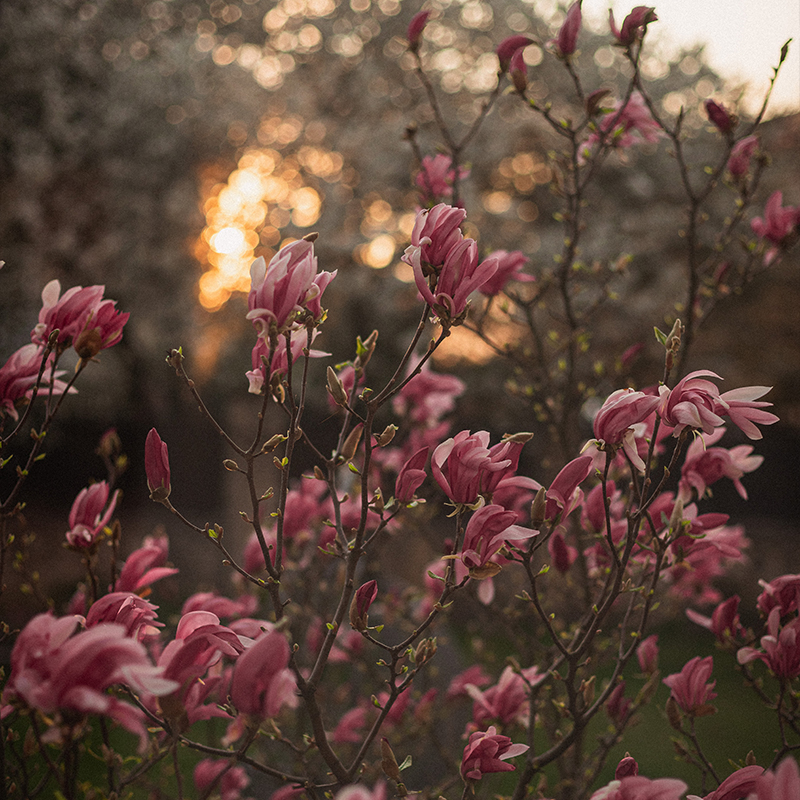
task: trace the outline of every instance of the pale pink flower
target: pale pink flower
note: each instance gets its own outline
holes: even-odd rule
[[[455,676],[451,681],[446,692],[446,699],[451,700],[460,697],[466,697],[470,695],[467,690],[470,685],[480,688],[490,683],[492,679],[488,674],[484,672],[483,666],[479,664],[474,664]]]
[[[800,221],[800,207],[782,206],[782,191],[775,191],[766,202],[763,218],[757,217],[751,220],[751,228],[758,237],[774,245],[768,248],[764,258],[765,267],[773,262],[783,248],[787,247],[796,240]]]
[[[617,29],[614,18],[613,11],[609,11],[609,22],[612,33],[619,43],[625,46],[629,46],[643,36],[648,24],[658,20],[653,7],[637,6],[625,17],[621,29]]]
[[[221,618],[228,618],[235,617],[239,618],[248,617],[254,613],[259,605],[256,597],[252,595],[243,595],[235,600],[218,594],[214,592],[198,592],[190,596],[184,603],[181,610],[182,616],[194,611],[208,611]]]
[[[280,338],[269,367],[265,362],[269,357],[269,344],[265,338],[259,337],[251,352],[251,362],[253,369],[245,373],[249,384],[248,392],[255,394],[261,394],[274,376],[288,372],[288,357],[286,343]],[[290,349],[293,364],[299,359],[308,344],[308,333],[304,327],[291,332],[290,339]],[[327,352],[311,349],[307,356],[311,358],[317,358],[329,356]],[[312,336],[312,343],[317,337],[320,330],[314,329]]]
[[[506,38],[500,43],[496,49],[496,54],[498,58],[500,66],[500,72],[505,73],[509,68],[512,57],[519,50],[534,42],[529,37],[522,35],[513,35]]]
[[[503,670],[497,683],[484,690],[480,690],[478,682],[470,682],[465,687],[466,692],[473,700],[472,718],[471,727],[481,727],[494,720],[503,725],[519,724],[527,727],[530,711],[529,702],[530,686],[536,686],[546,678],[546,674],[540,674],[535,666],[522,670],[520,674],[509,666]]]
[[[751,159],[759,144],[758,136],[752,135],[739,140],[733,147],[727,165],[727,169],[734,178],[739,178],[747,174],[749,170]]]
[[[171,491],[171,480],[168,450],[167,444],[162,441],[155,428],[151,428],[146,438],[145,449],[145,466],[148,488],[150,492],[150,499],[160,503],[167,500]]]
[[[415,182],[420,191],[425,202],[429,202],[437,198],[443,199],[453,197],[453,186],[456,174],[452,166],[452,158],[444,154],[438,154],[432,157],[428,156],[423,157]],[[467,178],[471,171],[464,167],[459,167],[458,172],[459,180]]]
[[[611,692],[606,702],[605,711],[611,721],[617,725],[622,725],[626,720],[631,709],[631,700],[625,696],[626,685],[625,681],[620,681]]]
[[[73,503],[69,516],[69,524],[70,528],[66,535],[68,543],[74,547],[83,548],[92,546],[101,532],[112,516],[120,491],[115,491],[109,500],[110,487],[104,480],[82,490]]]
[[[240,713],[244,713],[261,720],[276,716],[283,706],[296,707],[298,703],[295,676],[288,667],[290,655],[289,645],[284,635],[276,630],[262,634],[244,653],[238,657],[233,673],[231,684],[231,700]]]
[[[178,573],[178,569],[165,566],[168,555],[168,537],[162,536],[145,537],[141,547],[131,553],[127,558],[113,589],[118,592],[138,592],[149,586],[154,582],[161,579]]]
[[[352,743],[360,743],[363,739],[363,729],[370,719],[371,715],[369,711],[366,707],[359,705],[343,714],[331,735],[332,741],[337,744]]]
[[[291,325],[297,312],[301,311],[306,300],[314,297],[320,292],[314,283],[317,272],[317,261],[311,241],[299,240],[284,247],[273,257],[268,266],[262,256],[256,259],[251,266],[251,288],[248,298],[248,319],[253,323],[260,337],[266,337],[271,329],[278,333],[283,332]]]
[[[767,771],[757,779],[755,794],[750,796],[749,800],[785,800],[800,797],[800,771],[796,760],[791,756],[786,756],[778,765],[774,771]]]
[[[333,800],[386,800],[386,785],[383,781],[379,781],[372,791],[360,784],[355,784],[346,786],[339,790]]]
[[[711,656],[704,658],[697,657],[693,658],[685,664],[680,673],[676,673],[665,677],[663,681],[671,690],[671,695],[679,707],[686,713],[692,715],[706,715],[712,707],[708,704],[717,696],[713,691],[716,681],[708,683],[713,667],[713,660]]]
[[[639,94],[634,93],[624,106],[619,102],[603,116],[599,127],[603,133],[592,133],[580,149],[580,160],[585,161],[590,155],[593,148],[602,141],[604,146],[621,149],[625,149],[643,142],[656,143],[663,134],[659,125],[652,117],[649,110]]]
[[[529,750],[528,745],[520,744],[513,744],[510,738],[497,734],[495,726],[491,726],[484,732],[476,732],[472,734],[462,756],[461,775],[466,780],[480,780],[486,773],[512,771],[516,768],[506,761],[523,754]]]
[[[414,260],[420,263],[426,276],[442,267],[449,251],[463,240],[463,235],[459,227],[466,217],[466,211],[441,203],[430,209],[423,209],[417,213],[411,237],[411,246],[407,248],[401,260],[414,267]]]
[[[466,526],[462,551],[460,555],[461,561],[469,568],[471,577],[481,578],[496,573],[496,565],[487,569],[487,565],[506,543],[522,541],[536,536],[539,532],[523,528],[515,524],[517,517],[515,512],[505,510],[502,506],[491,504],[486,505],[475,511]]]
[[[432,371],[426,362],[420,373],[407,382],[393,400],[393,410],[398,416],[406,417],[413,422],[431,429],[439,424],[442,417],[454,409],[456,400],[465,390],[465,384],[455,376]]]
[[[23,399],[30,399],[41,365],[44,348],[40,345],[31,343],[22,347],[13,353],[0,369],[0,416],[6,414],[14,420],[18,419],[16,404]],[[64,374],[63,370],[56,371],[53,377],[51,366],[53,361],[53,355],[51,354],[42,377],[42,385],[40,390],[50,391],[50,383],[52,378],[52,391],[54,396],[62,395],[67,385],[58,378]]]
[[[760,409],[772,406],[770,402],[757,400],[773,387],[755,386],[738,388],[721,394],[715,408],[715,412],[721,416],[726,416],[751,439],[762,439],[762,434],[755,424],[766,425],[773,424],[779,420],[778,416]]]
[[[492,277],[482,284],[479,290],[482,294],[490,297],[499,294],[510,281],[526,282],[535,281],[535,277],[521,271],[530,260],[520,251],[497,250],[490,253],[487,259],[497,259],[497,269]]]
[[[553,42],[557,50],[558,55],[565,57],[572,55],[575,51],[577,44],[577,38],[581,28],[582,19],[581,6],[582,0],[576,0],[569,8],[564,21],[559,31],[557,38]]]

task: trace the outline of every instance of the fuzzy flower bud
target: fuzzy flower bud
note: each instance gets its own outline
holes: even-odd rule
[[[407,37],[409,44],[409,50],[414,53],[418,51],[421,41],[424,28],[431,13],[430,11],[421,11],[414,16],[409,24],[407,31]]]

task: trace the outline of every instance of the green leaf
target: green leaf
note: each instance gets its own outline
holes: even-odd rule
[[[667,334],[661,331],[658,327],[654,327],[654,332],[656,340],[663,346],[666,346]]]

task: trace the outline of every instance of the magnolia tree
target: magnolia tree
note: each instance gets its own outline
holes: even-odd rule
[[[449,126],[424,65],[426,10],[411,18],[407,38],[441,135],[441,153],[422,154],[413,127],[407,133],[419,156],[420,207],[403,260],[411,268],[419,297],[419,321],[388,381],[375,383],[370,366],[382,351],[378,331],[357,340],[348,360],[327,367],[314,343],[326,318],[324,292],[337,273],[319,270],[312,234],[252,264],[247,317],[253,325],[251,368],[241,386],[257,397],[250,439],[238,442],[215,419],[188,373],[182,349],[171,349],[166,360],[199,406],[197,436],[222,437],[230,453],[221,465],[246,485],[249,504],[239,512],[250,541],[237,548],[220,526],[172,505],[169,448],[154,428],[147,437],[144,460],[151,499],[164,507],[164,524],[187,528],[209,558],[221,558],[233,578],[224,591],[190,595],[174,620],[158,614],[159,582],[181,569],[169,564],[167,535],[153,535],[132,550],[117,520],[120,443],[109,433],[100,445],[110,476],[81,490],[69,513],[65,545],[86,573],[69,606],[35,615],[14,637],[0,711],[4,797],[171,797],[382,798],[412,793],[454,800],[474,794],[548,798],[785,800],[800,797],[800,774],[791,754],[800,746],[800,575],[785,575],[763,583],[755,629],[742,625],[738,597],[722,598],[713,581],[744,556],[745,532],[703,506],[714,484],[728,479],[746,499],[746,478],[762,461],[750,445],[721,446],[727,427],[757,441],[761,426],[776,422],[760,385],[719,391],[719,375],[705,368],[687,372],[687,356],[704,314],[725,294],[776,263],[798,235],[800,212],[772,194],[760,216],[750,210],[765,161],[754,121],[745,124],[719,102],[705,103],[717,148],[716,164],[697,172],[687,163],[683,115],[667,120],[652,102],[639,68],[646,30],[657,18],[653,8],[637,7],[609,32],[630,63],[626,83],[611,90],[584,86],[574,57],[581,34],[581,4],[576,2],[547,50],[571,76],[580,114],[569,119],[527,97],[526,36],[512,36],[497,45],[498,81],[471,127],[456,134]],[[585,369],[592,312],[610,297],[611,265],[589,268],[580,260],[588,191],[613,153],[661,138],[670,140],[688,212],[685,313],[656,335],[664,367],[641,391],[622,384],[605,397]],[[2,499],[0,568],[20,557],[17,540],[27,479],[41,457],[54,419],[86,369],[121,338],[128,319],[99,286],[62,288],[49,282],[31,339],[0,368],[0,428],[8,490]],[[553,270],[531,273],[523,252],[480,253],[460,201],[465,149],[500,98],[520,103],[551,126],[563,145],[554,160],[554,187],[563,201],[564,245]],[[487,321],[498,306],[517,339],[541,415],[567,454],[548,479],[525,475],[519,463],[531,433],[452,430],[447,417],[468,386],[432,368],[432,358],[462,324],[495,345]],[[711,631],[723,657],[737,663],[745,686],[774,717],[767,760],[733,751],[727,763],[712,763],[697,720],[716,711],[713,656],[697,654],[677,673],[661,677],[653,618],[659,603]],[[639,775],[638,759],[664,742],[637,739],[633,725],[664,683],[669,691],[662,721],[680,756],[696,768],[694,786],[664,775]],[[314,372],[323,371],[338,432],[332,448],[303,419]],[[415,582],[404,584],[390,567],[393,549],[408,543],[433,557]],[[732,212],[710,241],[701,225],[709,195],[725,192]],[[593,408],[593,436],[584,436],[579,415]],[[274,464],[274,485],[261,484],[263,461]],[[72,348],[78,364],[69,377],[62,364]],[[314,468],[301,475],[296,467],[299,452]],[[606,764],[620,743],[628,754]],[[556,334],[541,336],[547,315]]]

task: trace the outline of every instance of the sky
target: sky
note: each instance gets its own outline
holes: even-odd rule
[[[789,55],[778,78],[770,105],[771,113],[800,111],[800,0],[646,0],[655,7],[659,20],[651,29],[650,34],[662,36],[679,45],[688,46],[704,41],[710,65],[722,76],[729,79],[747,81],[753,88],[749,97],[749,109],[759,105],[778,61],[781,47],[790,37]],[[590,19],[607,18],[607,8],[613,7],[618,26],[627,13],[643,0],[584,0],[582,10]]]

